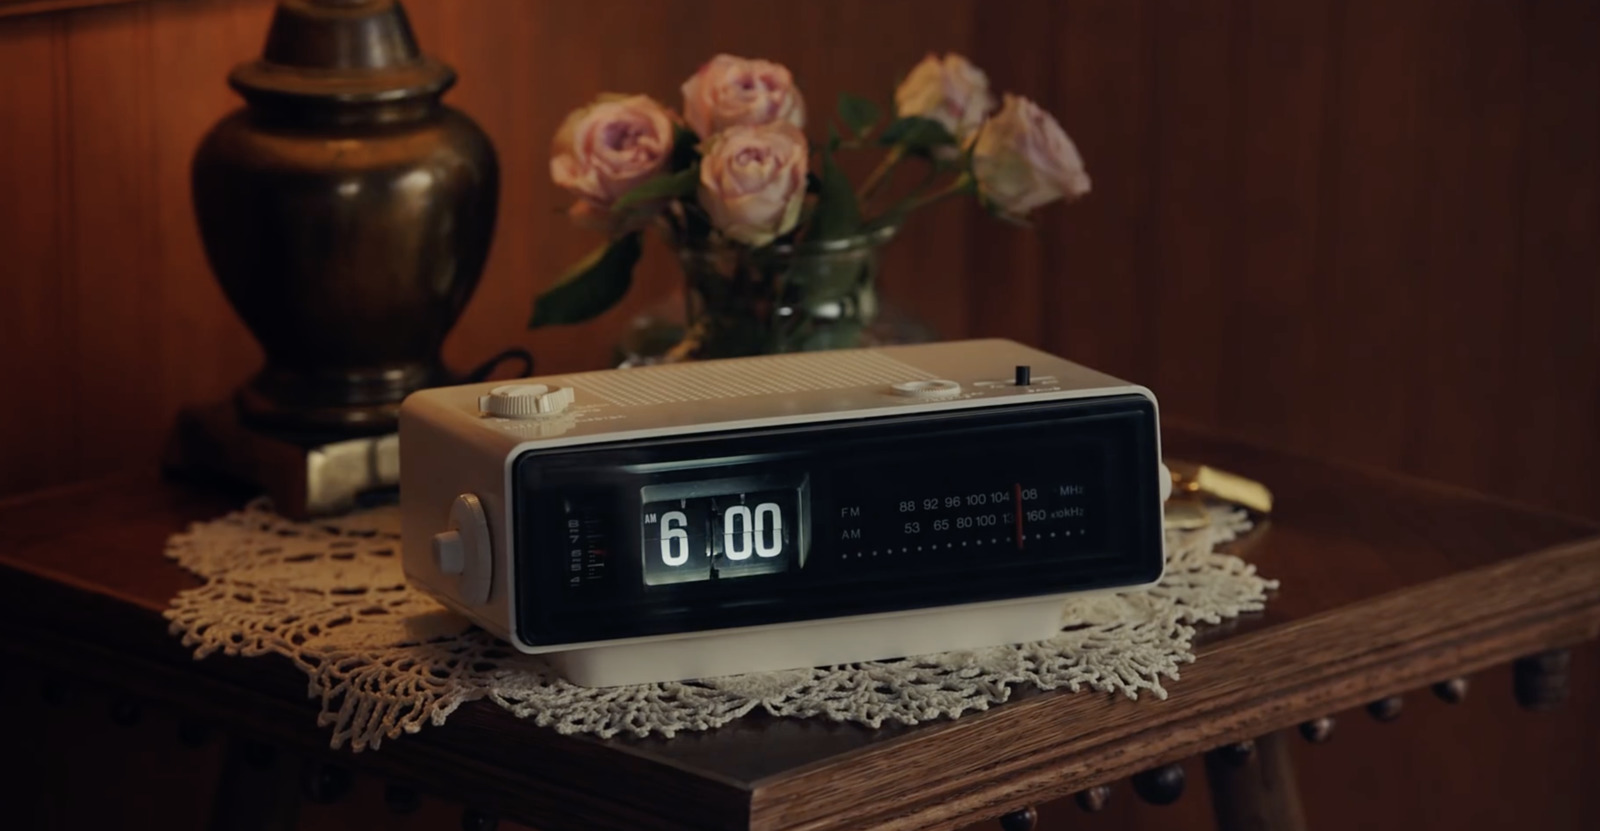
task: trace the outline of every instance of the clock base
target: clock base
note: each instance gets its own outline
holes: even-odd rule
[[[545,654],[556,670],[573,683],[590,688],[693,679],[888,659],[1049,639],[1060,630],[1064,604],[1079,593],[880,614],[704,632],[678,638],[593,646]]]

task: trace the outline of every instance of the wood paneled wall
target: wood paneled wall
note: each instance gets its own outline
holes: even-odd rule
[[[968,283],[968,332],[1018,334],[1069,356],[1148,383],[1161,395],[1167,413],[1216,429],[1308,453],[1415,473],[1591,516],[1600,516],[1600,52],[1600,10],[1594,2],[1422,0],[1399,2],[1039,2],[979,41],[978,51],[1001,85],[1034,90],[1063,118],[1089,161],[1098,190],[1089,201],[1044,220],[1037,236],[977,225],[968,274],[996,262],[995,280]]]
[[[626,306],[592,325],[527,334],[522,327],[533,292],[593,242],[554,215],[563,202],[545,173],[549,137],[564,112],[602,90],[641,90],[675,103],[677,84],[707,55],[724,50],[779,59],[796,70],[818,123],[839,90],[882,91],[927,49],[966,51],[999,86],[1034,96],[1060,117],[1086,156],[1097,190],[1080,205],[1046,211],[1032,232],[994,224],[963,204],[921,217],[890,252],[886,295],[948,336],[1010,335],[1153,386],[1170,416],[1264,443],[1420,475],[1588,516],[1600,516],[1600,69],[1600,11],[1592,0],[1301,0],[1101,0],[713,2],[414,0],[407,4],[425,48],[457,65],[463,80],[450,102],[476,116],[497,142],[505,173],[500,228],[484,282],[446,351],[462,367],[514,342],[531,346],[546,371],[601,366],[628,320],[671,293],[674,266],[654,249]],[[238,103],[222,82],[229,65],[257,53],[271,6],[267,0],[191,0],[84,9],[0,20],[0,374],[18,404],[0,409],[0,492],[27,489],[151,462],[179,405],[220,398],[249,375],[260,356],[206,272],[188,202],[187,160],[209,124]]]

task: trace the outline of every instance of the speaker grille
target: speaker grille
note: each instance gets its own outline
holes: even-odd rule
[[[887,385],[907,381],[933,379],[932,374],[875,351],[853,351],[806,353],[641,367],[619,372],[594,372],[565,376],[565,383],[617,406],[640,406]]]

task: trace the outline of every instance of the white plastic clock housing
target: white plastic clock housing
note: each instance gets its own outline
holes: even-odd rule
[[[843,663],[1043,639],[1058,632],[1064,594],[845,617],[594,642],[533,646],[517,638],[517,568],[510,503],[513,463],[524,451],[738,430],[1134,394],[1156,401],[1148,390],[1011,341],[979,340],[873,349],[785,355],[581,373],[426,390],[407,398],[400,419],[404,568],[411,582],[524,652],[543,652],[575,684],[602,686]],[[1030,367],[1030,384],[1015,384],[1016,367]],[[1160,499],[1165,499],[1171,482],[1162,470]]]

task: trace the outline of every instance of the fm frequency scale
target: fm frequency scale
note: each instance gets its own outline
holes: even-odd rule
[[[524,652],[543,653],[575,684],[602,686],[870,660],[1047,638],[1059,629],[1062,601],[1074,592],[1153,583],[1162,572],[1162,505],[1171,484],[1161,463],[1156,401],[1149,391],[1013,342],[986,340],[667,365],[426,390],[406,399],[400,424],[404,567],[412,582]]]

